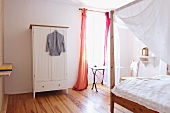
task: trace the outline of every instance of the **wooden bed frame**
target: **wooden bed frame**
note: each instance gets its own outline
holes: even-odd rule
[[[135,113],[158,113],[156,111],[149,109],[141,105],[139,105],[139,104],[128,100],[117,96],[113,94],[112,97],[112,101],[113,99],[112,104],[113,102],[118,104],[127,109]],[[112,109],[113,113],[115,112],[113,110],[115,109]]]
[[[110,112],[113,113],[114,113],[114,103],[116,103],[129,110],[135,113],[159,113],[155,111],[147,108],[137,103],[131,101],[124,98],[119,97],[115,95],[111,92],[110,93]],[[115,76],[114,67],[115,69],[114,62],[114,25],[113,21],[114,11],[112,11],[114,10],[110,11],[111,24],[110,25],[110,91],[112,90],[115,85]]]

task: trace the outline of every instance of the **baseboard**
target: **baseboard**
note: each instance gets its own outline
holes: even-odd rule
[[[2,105],[1,113],[6,113],[7,111],[8,98],[9,95],[6,95],[5,93]]]
[[[17,94],[30,93],[32,92],[32,89],[25,89],[21,90],[5,90],[5,94],[11,94],[9,95],[13,94]]]

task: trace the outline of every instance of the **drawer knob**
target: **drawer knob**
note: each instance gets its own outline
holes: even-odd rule
[[[60,86],[60,85],[61,84],[57,85]]]
[[[43,86],[42,86],[43,88],[45,87]]]

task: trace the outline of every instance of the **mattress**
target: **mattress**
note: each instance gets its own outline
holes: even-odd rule
[[[118,85],[114,87],[111,91],[113,93],[117,96],[120,97],[122,97],[131,101],[135,102],[148,108],[159,112],[160,113],[170,113],[170,76],[164,75],[165,76],[160,75],[152,78],[134,78],[126,80],[122,82]]]

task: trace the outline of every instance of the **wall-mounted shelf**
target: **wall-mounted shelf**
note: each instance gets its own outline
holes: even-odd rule
[[[154,62],[154,61],[156,57],[154,56],[139,56],[140,61],[142,61],[144,63]]]
[[[144,58],[148,58],[146,59],[151,58],[155,58],[155,56],[139,56],[139,58],[143,59]]]
[[[12,63],[6,63],[1,66],[0,67],[0,77],[10,76],[12,72]]]
[[[151,61],[147,60],[145,61],[143,61],[141,62],[148,63]]]

